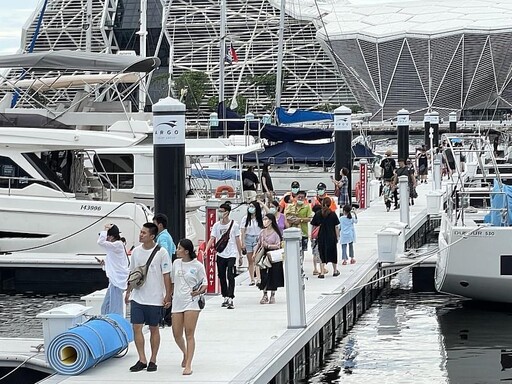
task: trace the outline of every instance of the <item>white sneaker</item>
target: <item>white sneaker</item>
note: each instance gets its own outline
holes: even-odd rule
[[[234,306],[233,299],[229,298],[228,300],[227,309],[234,309]]]
[[[224,298],[224,300],[221,306],[222,307],[227,307],[229,302],[229,298],[225,297],[227,298]]]

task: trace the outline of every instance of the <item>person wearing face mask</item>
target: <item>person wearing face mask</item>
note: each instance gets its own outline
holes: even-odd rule
[[[271,267],[261,270],[261,281],[258,285],[258,288],[264,292],[259,304],[275,304],[275,293],[279,287],[284,287],[284,279],[283,264],[282,260],[277,262],[272,262]],[[264,228],[260,233],[258,241],[255,249],[256,253],[261,247],[268,251],[280,249],[281,247],[282,236],[279,229],[274,215],[268,212],[263,219]],[[270,300],[268,297],[267,292],[270,291]]]
[[[219,216],[219,220],[213,225],[210,238],[205,249],[209,249],[214,245],[216,240],[221,238],[223,234],[229,231],[229,241],[224,251],[216,253],[217,271],[221,288],[221,293],[224,299],[222,306],[230,309],[234,309],[235,271],[236,258],[242,254],[242,247],[240,239],[240,228],[237,222],[229,218],[231,210],[231,205],[227,203],[222,203],[218,210]]]
[[[330,202],[330,207],[331,211],[335,212],[337,208],[337,206],[333,198],[330,197],[326,192],[326,185],[322,182],[320,182],[317,186],[317,196],[312,199],[311,203],[311,207],[317,206],[317,205],[321,207],[322,203],[325,198],[329,197],[331,204]]]
[[[241,232],[242,254],[247,254],[248,264],[248,270],[251,281],[249,285],[255,285],[255,272],[256,272],[258,280],[260,280],[259,269],[255,269],[255,262],[253,257],[255,248],[261,231],[263,228],[263,221],[261,207],[258,201],[251,201],[248,206],[247,213],[241,220]]]
[[[297,195],[300,190],[300,185],[298,181],[293,181],[291,184],[291,191],[287,192],[280,201],[279,204],[280,208],[284,211],[287,205],[292,203],[294,202]],[[288,196],[286,200],[284,199]]]
[[[288,228],[289,224],[283,212],[283,209],[279,206],[279,202],[278,202],[274,200],[270,204],[270,208],[269,206],[268,212],[274,215],[276,219],[277,224],[281,234],[283,234],[284,229]]]
[[[304,259],[304,253],[307,249],[309,235],[309,231],[308,224],[311,219],[312,215],[312,210],[311,205],[307,203],[306,198],[306,191],[299,191],[293,203],[288,204],[284,212],[287,220],[290,226],[298,228],[301,230],[301,235],[302,239],[301,244],[301,263]]]

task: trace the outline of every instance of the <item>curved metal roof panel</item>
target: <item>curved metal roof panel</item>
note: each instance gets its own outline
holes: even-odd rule
[[[407,36],[422,37],[426,38],[459,34],[464,32],[479,33],[501,33],[505,31],[512,31],[512,20],[510,16],[512,9],[512,2],[508,0],[468,0],[464,2],[457,0],[440,0],[422,1],[418,0],[398,2],[384,2],[377,0],[364,2],[353,0],[352,2],[340,1],[337,7],[333,7],[333,11],[324,17],[325,27],[318,30],[317,36],[323,40],[333,40],[348,39],[356,37],[373,41],[388,40]]]

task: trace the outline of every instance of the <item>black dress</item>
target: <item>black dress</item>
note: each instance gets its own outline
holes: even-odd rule
[[[335,213],[331,211],[325,218],[322,214],[322,211],[318,211],[314,216],[311,222],[311,225],[320,227],[317,240],[318,244],[319,255],[322,263],[337,263],[338,259],[337,254],[337,246],[338,240],[336,234],[336,226],[340,225],[339,219]]]

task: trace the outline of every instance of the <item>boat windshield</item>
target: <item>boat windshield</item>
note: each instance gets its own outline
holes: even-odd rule
[[[69,164],[55,164],[61,169],[60,176],[54,171],[39,157],[34,153],[24,153],[23,155],[26,159],[38,172],[43,179],[49,180],[56,184],[62,191],[67,192],[72,192],[68,186],[70,181],[66,182],[66,178],[67,180],[71,171],[71,163],[69,160]]]

